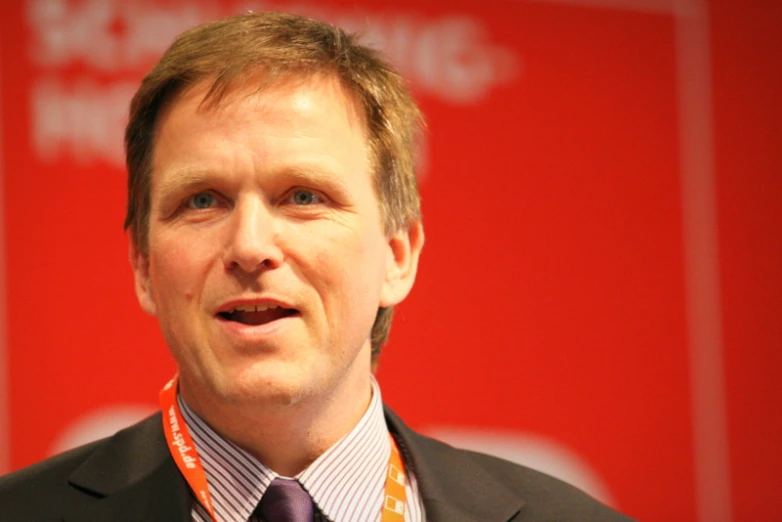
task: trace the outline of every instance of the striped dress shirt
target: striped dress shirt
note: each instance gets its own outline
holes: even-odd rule
[[[391,448],[384,416],[379,385],[372,377],[372,397],[367,411],[354,428],[303,471],[295,477],[312,498],[315,505],[316,520],[336,522],[379,522],[385,494],[385,485]],[[278,475],[241,448],[219,436],[214,430],[195,414],[179,396],[179,406],[203,465],[212,498],[215,514],[219,522],[255,522],[252,514],[269,484]],[[407,467],[405,522],[424,522],[425,518],[422,500],[415,477]],[[193,522],[212,522],[207,512],[193,497],[192,518]]]

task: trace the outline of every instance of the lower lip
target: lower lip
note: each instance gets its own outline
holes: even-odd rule
[[[231,336],[236,337],[242,340],[259,342],[264,341],[277,334],[283,329],[292,321],[300,317],[300,312],[295,314],[283,317],[261,325],[249,325],[217,317],[217,321],[221,328]]]

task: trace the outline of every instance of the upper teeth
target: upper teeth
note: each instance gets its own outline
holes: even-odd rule
[[[241,305],[234,308],[232,312],[240,311],[249,312],[260,312],[280,307],[277,305],[272,305]]]

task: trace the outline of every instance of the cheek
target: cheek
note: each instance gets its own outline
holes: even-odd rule
[[[319,235],[317,241],[311,244],[311,251],[307,258],[312,261],[308,271],[308,279],[319,291],[325,301],[333,301],[371,308],[379,293],[385,272],[385,254],[383,242],[376,235],[366,231],[358,232],[354,229],[340,229]]]
[[[380,233],[372,227],[362,226],[358,224],[343,224],[337,225],[324,223],[323,226],[315,227],[307,231],[307,237],[300,243],[308,252],[305,256],[314,260],[317,266],[328,267],[335,279],[347,276],[358,277],[365,277],[372,266],[377,265],[382,247],[382,240],[379,239]],[[302,238],[302,233],[297,235]],[[323,274],[328,278],[329,274]]]
[[[167,241],[162,239],[150,245],[150,277],[153,291],[157,304],[165,310],[170,309],[183,301],[190,302],[195,300],[203,288],[210,265],[208,261],[209,257],[203,250],[195,245],[183,245],[177,241]]]
[[[328,248],[324,245],[313,246],[303,263],[303,270],[308,281],[321,296],[325,300],[338,299],[343,300],[347,294],[346,282],[350,280],[350,262],[353,258],[353,252],[345,249],[334,248]]]

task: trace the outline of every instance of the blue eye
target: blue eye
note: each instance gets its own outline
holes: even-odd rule
[[[202,192],[194,195],[189,198],[186,205],[190,208],[199,209],[205,209],[209,208],[213,205],[215,200],[214,196],[206,192]]]
[[[291,196],[292,202],[297,205],[310,205],[315,204],[321,202],[321,198],[312,192],[304,190],[298,190],[293,192]]]

